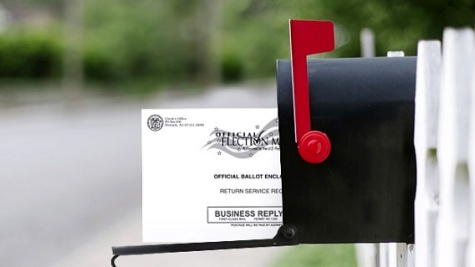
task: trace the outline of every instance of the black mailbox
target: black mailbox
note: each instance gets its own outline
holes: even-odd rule
[[[326,21],[310,21],[290,20],[291,60],[277,60],[277,79],[281,166],[283,194],[284,225],[292,225],[298,233],[298,243],[414,242],[414,205],[416,186],[415,150],[413,146],[416,67],[416,58],[410,57],[336,59],[307,60],[307,55],[334,50],[333,23]]]
[[[291,62],[287,60],[278,60],[277,65],[277,79],[282,185],[283,193],[284,224],[292,224],[297,228],[299,243],[414,242],[414,205],[416,180],[415,155],[413,142],[416,57],[402,58],[340,59],[322,59],[308,62],[311,127],[327,134],[331,142],[331,152],[326,160],[318,164],[307,163],[300,155],[296,144]]]

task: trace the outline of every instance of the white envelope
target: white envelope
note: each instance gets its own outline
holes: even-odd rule
[[[143,173],[143,242],[182,243],[261,239],[273,238],[282,224],[282,206],[277,109],[158,109],[156,110],[142,110],[142,151]]]

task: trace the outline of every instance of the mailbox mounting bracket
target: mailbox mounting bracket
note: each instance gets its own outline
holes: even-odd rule
[[[287,224],[280,227],[277,233],[273,239],[248,240],[215,242],[195,243],[166,244],[154,245],[130,246],[112,247],[113,256],[111,262],[112,267],[116,267],[115,261],[120,256],[155,254],[204,251],[228,249],[250,248],[265,247],[289,246],[298,245],[298,230],[293,224]]]

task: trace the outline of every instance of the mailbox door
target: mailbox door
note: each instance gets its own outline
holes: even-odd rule
[[[295,139],[291,67],[290,60],[278,60],[277,65],[277,78],[284,219],[284,224],[294,224],[298,230],[299,243],[414,242],[414,205],[416,182],[415,155],[413,143],[416,58],[406,58],[338,59],[313,60],[308,62],[311,118],[312,129],[325,132],[331,141],[332,151],[327,160],[319,164],[309,164],[300,157]]]

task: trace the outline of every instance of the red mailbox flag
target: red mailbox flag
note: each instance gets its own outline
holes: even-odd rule
[[[329,139],[323,132],[311,130],[310,102],[309,93],[307,62],[308,55],[332,51],[335,47],[334,38],[334,30],[333,23],[329,21],[289,20],[290,31],[291,51],[294,110],[295,131],[299,152],[302,158],[309,163],[318,163],[322,162],[329,156],[331,149],[331,145]]]

